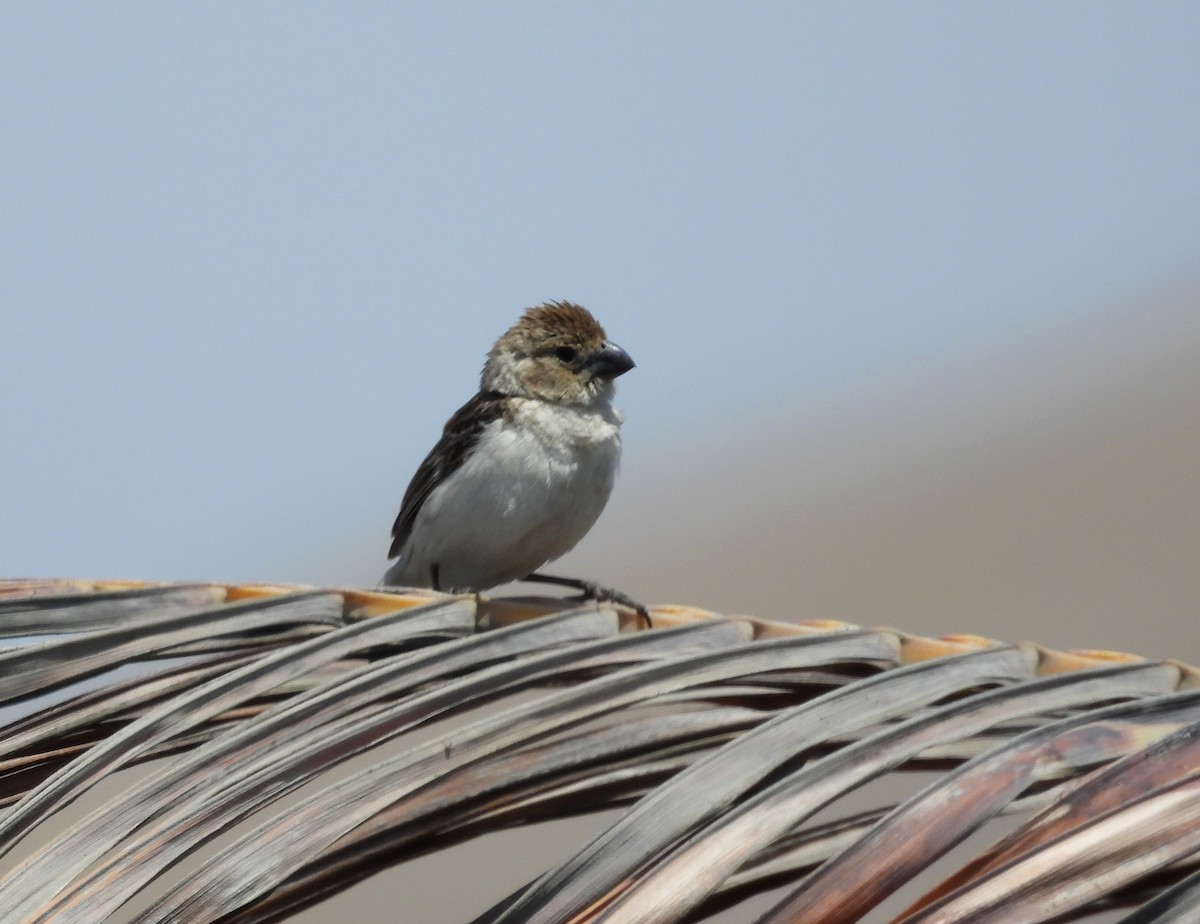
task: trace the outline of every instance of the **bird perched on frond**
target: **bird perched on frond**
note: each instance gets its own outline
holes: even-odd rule
[[[393,528],[389,557],[397,559],[384,576],[382,585],[430,587],[442,591],[477,591],[510,581],[529,578],[574,586],[588,594],[628,599],[591,583],[534,574],[536,569],[570,551],[595,523],[611,494],[621,452],[621,414],[612,406],[615,379],[635,366],[628,353],[608,339],[603,328],[585,308],[569,302],[549,302],[530,309],[493,345],[483,369],[479,391],[448,420],[440,440],[421,464],[406,491]]]

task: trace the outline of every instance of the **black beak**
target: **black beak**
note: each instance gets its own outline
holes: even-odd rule
[[[593,376],[609,380],[614,379],[633,368],[635,364],[631,357],[620,347],[606,340],[598,351],[587,364]]]

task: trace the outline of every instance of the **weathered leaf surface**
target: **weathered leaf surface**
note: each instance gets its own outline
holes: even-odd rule
[[[21,924],[135,919],[139,922],[277,921],[389,865],[506,826],[623,805],[626,813],[581,849],[483,915],[479,922],[692,921],[766,887],[790,886],[762,923],[856,921],[998,813],[1025,819],[1016,830],[946,877],[906,912],[905,922],[1012,922],[1081,915],[1107,901],[1134,907],[1129,922],[1194,921],[1200,908],[1200,673],[1186,665],[1146,663],[1128,656],[1007,647],[968,635],[936,640],[827,622],[794,626],[673,607],[653,608],[654,632],[632,611],[539,598],[496,601],[433,594],[242,586],[0,581],[0,807],[0,847],[13,865],[0,880],[0,921]],[[117,769],[155,757],[142,781],[107,800],[41,848],[26,837]],[[915,768],[936,777],[902,804],[865,812],[844,796],[871,779]],[[226,846],[197,866],[196,850],[226,831]],[[172,884],[153,902],[147,893],[173,868]],[[303,785],[299,801],[282,811],[276,802]]]

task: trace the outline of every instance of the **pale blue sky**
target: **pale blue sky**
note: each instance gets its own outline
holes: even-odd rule
[[[1115,306],[1144,287],[1195,281],[1200,238],[1200,5],[1186,3],[656,4],[23,4],[0,12],[0,236],[0,382],[4,423],[0,459],[0,575],[372,581],[382,571],[390,521],[405,484],[449,413],[472,393],[486,349],[526,306],[550,297],[587,304],[640,365],[620,385],[627,421],[624,484],[672,479],[674,468],[847,415],[880,416],[995,389],[1145,322]],[[349,548],[371,550],[360,566],[312,569]]]

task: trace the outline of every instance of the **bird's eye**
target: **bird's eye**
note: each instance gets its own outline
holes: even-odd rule
[[[563,346],[555,349],[554,354],[559,360],[565,363],[569,363],[575,360],[578,352],[573,348],[568,346]]]

